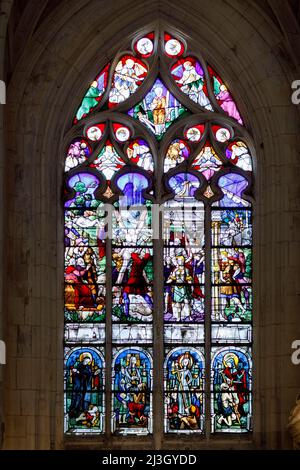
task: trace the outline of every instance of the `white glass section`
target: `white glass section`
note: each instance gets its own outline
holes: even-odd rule
[[[152,342],[152,325],[132,324],[113,324],[112,329],[112,341],[119,343],[129,343],[134,344],[141,343]]]
[[[194,343],[204,343],[204,324],[178,324],[166,325],[165,323],[164,330],[164,339],[165,343],[174,344],[189,343],[187,344]]]
[[[77,324],[65,324],[65,341],[68,343],[97,343],[105,341],[105,324],[81,324],[75,323]]]

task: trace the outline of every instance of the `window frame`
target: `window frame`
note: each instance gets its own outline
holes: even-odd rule
[[[160,180],[165,185],[167,177],[164,173],[162,164],[167,147],[171,141],[177,138],[182,138],[181,128],[202,122],[211,124],[216,121],[225,125],[242,131],[242,138],[246,143],[252,156],[253,171],[251,176],[246,174],[235,166],[233,172],[241,174],[248,180],[248,186],[243,196],[252,206],[252,221],[255,212],[254,189],[255,163],[255,154],[252,138],[246,127],[242,127],[231,118],[225,115],[214,100],[213,105],[219,108],[219,112],[212,113],[203,111],[181,92],[169,74],[167,64],[171,64],[173,60],[167,60],[162,54],[163,31],[166,30],[183,41],[186,47],[185,55],[192,55],[199,59],[202,65],[208,63],[197,49],[189,49],[187,42],[181,32],[168,26],[161,29],[156,24],[155,28],[148,28],[132,38],[132,44],[146,33],[153,30],[160,43],[160,48],[156,40],[152,61],[152,67],[143,83],[134,94],[118,106],[117,110],[101,111],[101,104],[99,111],[94,110],[90,116],[84,118],[67,132],[63,140],[63,150],[64,156],[68,143],[80,134],[78,130],[82,128],[83,133],[88,126],[105,120],[112,129],[112,120],[117,121],[124,124],[133,130],[137,128],[138,134],[134,138],[146,138],[153,156],[155,169],[153,174],[157,184],[159,202],[163,203],[169,198],[169,194],[159,194]],[[193,114],[177,121],[167,130],[168,138],[164,138],[161,145],[157,146],[157,140],[136,120],[132,125],[132,120],[121,112],[129,109],[143,97],[148,85],[152,83],[157,75],[161,77],[166,86],[187,108],[192,110]],[[139,437],[137,446],[146,446],[150,444],[155,446],[168,445],[180,441],[183,445],[204,446],[211,440],[215,441],[228,440],[233,441],[236,437],[246,443],[251,441],[252,432],[246,434],[230,435],[224,433],[216,434],[211,434],[210,383],[206,372],[205,388],[206,401],[205,414],[205,434],[165,434],[162,409],[164,409],[163,396],[163,367],[153,369],[154,384],[153,389],[153,417],[158,416],[153,421],[153,434]],[[112,323],[110,315],[106,315],[105,365],[106,403],[105,433],[94,436],[84,436],[64,435],[66,446],[81,446],[82,442],[97,446],[101,442],[106,445],[108,441],[119,443],[119,438],[125,446],[133,443],[132,439],[137,436],[120,436],[111,434],[111,389],[107,384],[111,384],[112,345]],[[211,283],[210,279],[211,263],[211,233],[210,229],[211,203],[217,200],[220,194],[217,185],[214,181],[211,185],[214,195],[209,201],[201,194],[197,194],[197,200],[204,202],[205,218],[205,339],[204,343],[206,371],[210,371],[210,355],[206,352],[211,349]],[[163,304],[160,300],[163,293],[163,239],[153,241],[154,257],[153,261],[156,271],[154,278],[153,291],[154,295],[153,340],[156,357],[154,363],[164,364],[163,317]],[[111,285],[111,239],[106,246],[107,267],[107,293]],[[119,50],[111,64],[108,81],[110,83],[115,66],[122,55],[133,52],[126,50]],[[218,179],[231,171],[229,167],[218,172]],[[106,299],[107,313],[111,308],[111,298],[107,294]],[[179,171],[175,168],[168,172],[168,178]],[[105,101],[109,91],[109,86],[103,95],[101,103]],[[210,99],[214,96],[209,81]],[[108,201],[112,203],[118,198],[117,194]],[[126,169],[121,169],[118,174],[127,173]],[[199,180],[204,179],[198,172]],[[107,201],[100,196],[99,200]],[[132,171],[140,171],[138,167]],[[101,66],[96,68],[101,71]],[[158,62],[161,66],[158,70]]]

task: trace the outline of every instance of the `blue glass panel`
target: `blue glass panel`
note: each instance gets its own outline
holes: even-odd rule
[[[138,347],[133,347],[122,349],[121,348],[113,350],[113,362],[112,379],[113,383],[112,422],[112,428],[114,432],[124,434],[146,434],[152,431],[152,365],[151,350],[142,349]]]
[[[65,172],[75,168],[86,161],[91,154],[91,148],[85,139],[75,139],[71,144],[68,149],[67,154],[65,161]]]
[[[211,395],[212,429],[213,432],[226,432],[230,433],[239,432],[247,432],[251,430],[252,424],[252,400],[251,396],[252,382],[252,372],[251,351],[249,347],[241,347],[231,346],[223,348],[212,348],[212,362],[211,377],[212,397]]]
[[[243,193],[249,184],[246,178],[238,174],[234,173],[230,173],[219,178],[218,185],[222,191],[224,196],[220,201],[213,203],[213,206],[228,207],[249,207],[250,203],[243,199],[242,196]]]
[[[103,432],[104,428],[104,398],[103,394],[104,384],[104,370],[103,349],[98,349],[90,347],[79,347],[72,349],[65,347],[65,431],[69,433],[78,433]]]
[[[69,188],[75,191],[75,197],[69,200],[65,203],[65,207],[70,208],[96,208],[101,203],[96,200],[95,193],[98,188],[100,184],[100,180],[95,175],[88,173],[80,173],[69,177],[68,184]]]
[[[165,362],[165,400],[166,404],[165,421],[165,432],[202,432],[204,427],[204,394],[202,393],[204,389],[204,357],[202,348],[179,347],[168,352]]]

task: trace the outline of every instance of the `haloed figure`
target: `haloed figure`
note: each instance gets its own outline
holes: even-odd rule
[[[72,398],[69,413],[70,418],[78,418],[81,414],[86,412],[90,409],[91,401],[91,394],[92,390],[98,390],[100,387],[100,379],[99,375],[101,371],[95,364],[91,353],[87,352],[83,352],[79,357],[75,363],[70,369],[70,382],[72,385]]]
[[[185,265],[185,260],[184,256],[176,256],[176,266],[166,282],[169,283],[176,282],[176,284],[171,288],[172,292],[173,310],[173,314],[177,321],[186,319],[186,318],[190,317],[191,309],[190,301],[191,299],[191,287],[185,283],[192,283],[193,280],[188,270]]]

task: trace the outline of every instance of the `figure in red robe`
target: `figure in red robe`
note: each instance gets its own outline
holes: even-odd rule
[[[123,297],[125,305],[125,311],[126,317],[129,317],[130,297],[129,299],[129,294],[140,295],[144,298],[148,305],[152,307],[153,303],[151,298],[147,292],[147,281],[144,275],[144,269],[146,265],[151,258],[150,253],[146,253],[142,259],[137,253],[131,253],[132,264],[128,280],[124,288],[123,293]]]

